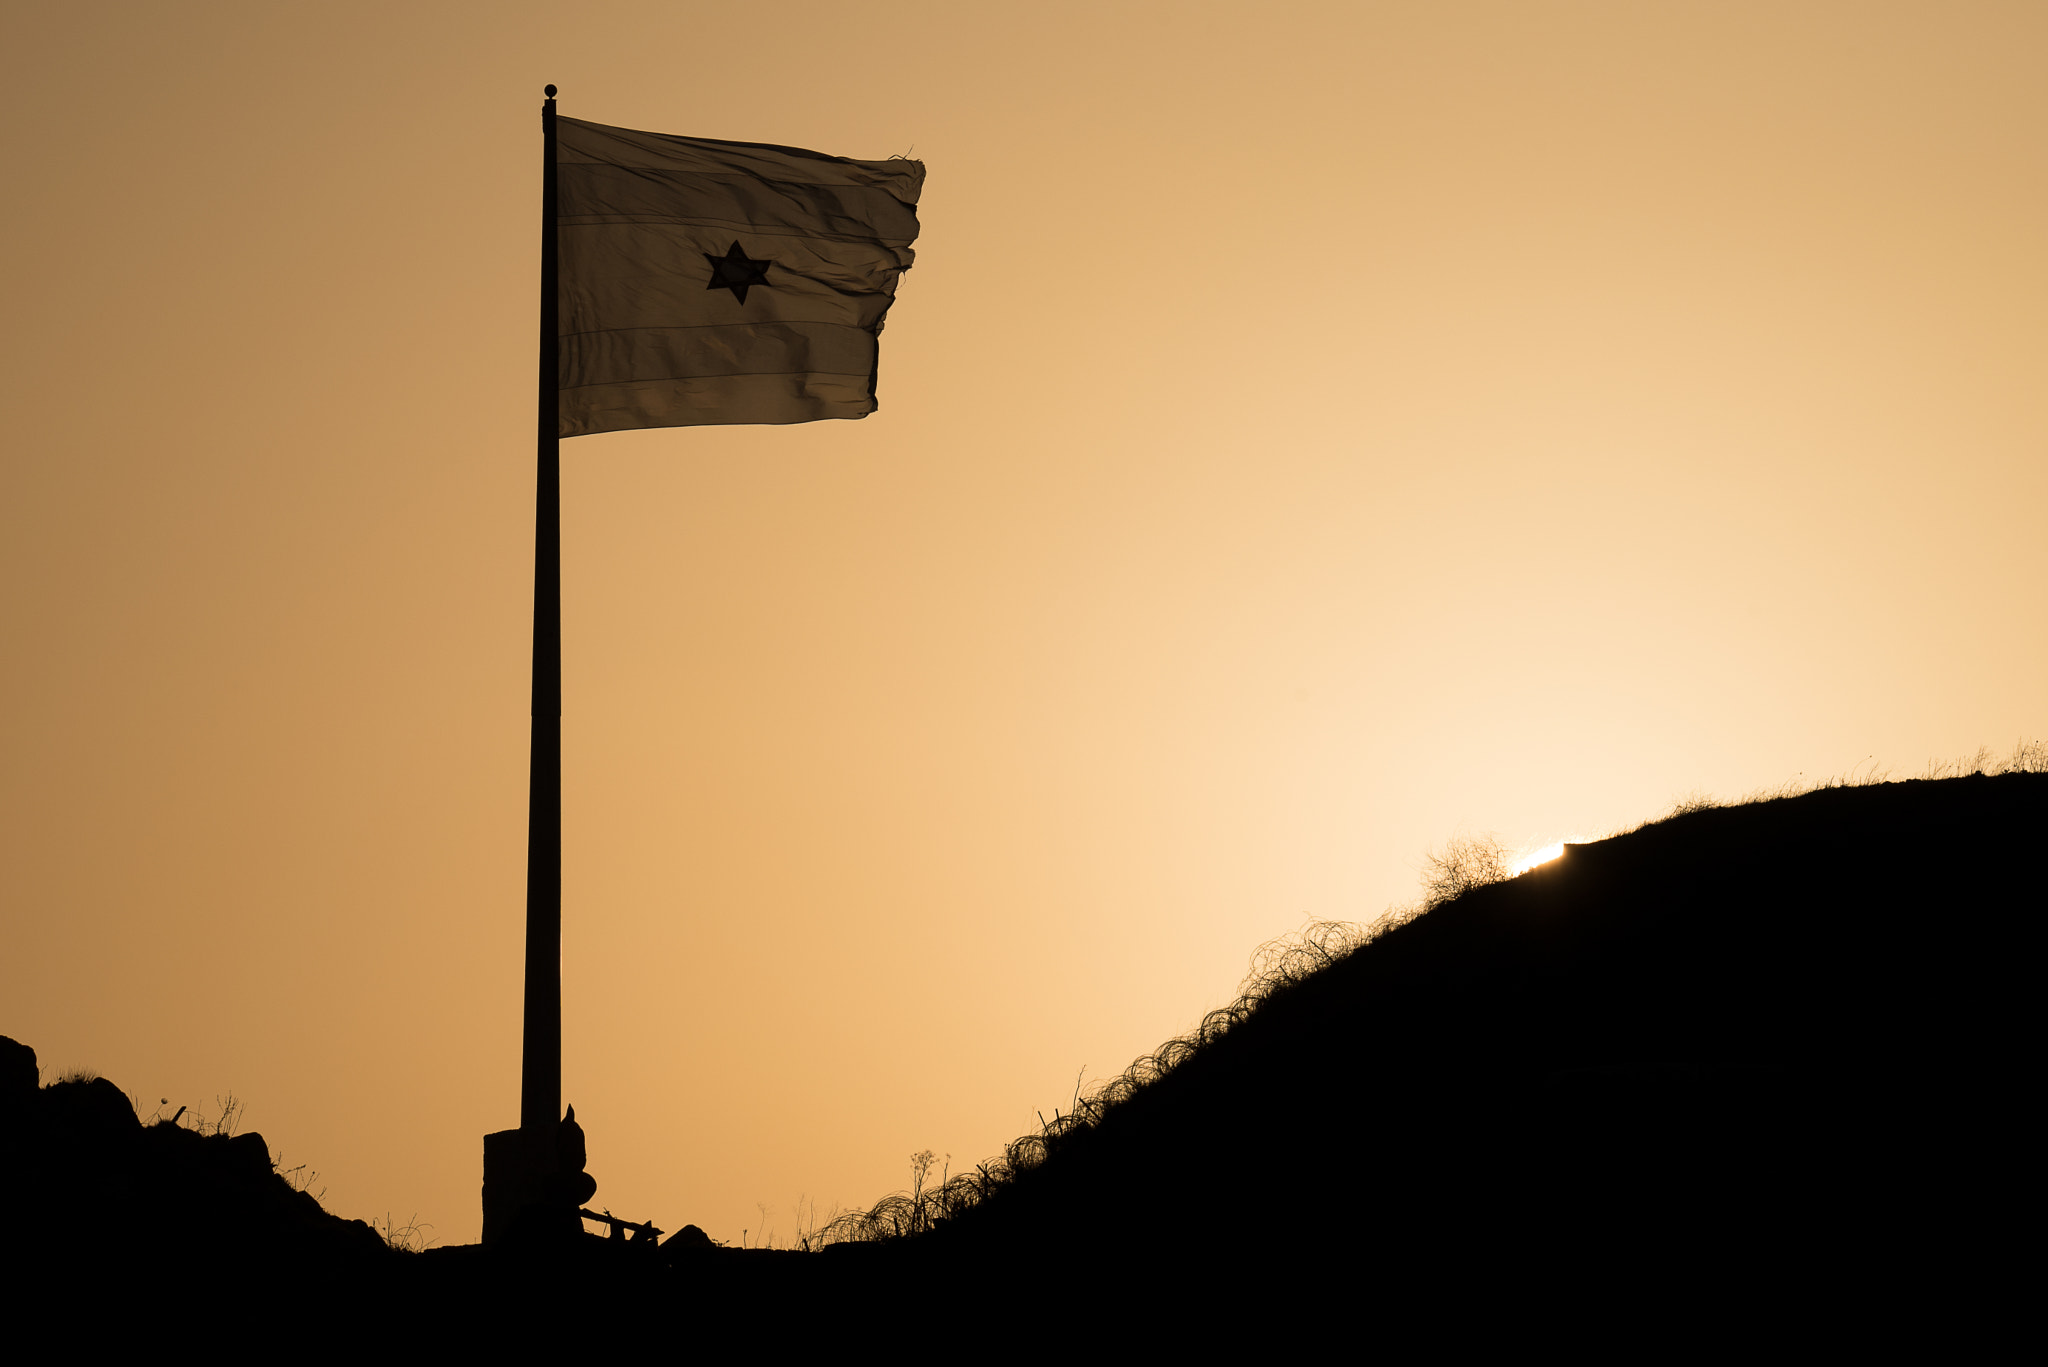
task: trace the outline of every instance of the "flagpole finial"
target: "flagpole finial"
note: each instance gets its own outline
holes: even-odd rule
[[[551,100],[555,98],[557,94],[557,88],[552,84],[544,86],[544,93],[547,98]]]

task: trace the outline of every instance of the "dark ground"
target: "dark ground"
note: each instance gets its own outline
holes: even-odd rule
[[[911,1356],[1107,1355],[1119,1345],[1307,1354],[1335,1325],[1350,1347],[1601,1338],[1655,1349],[1767,1333],[1784,1346],[1934,1333],[1952,1351],[2006,1313],[2030,1264],[2037,921],[2044,910],[2048,774],[2010,774],[1844,788],[1686,815],[1588,846],[1510,882],[1479,888],[1262,1000],[1249,1016],[1095,1121],[1054,1138],[1038,1164],[931,1234],[810,1254],[585,1242],[549,1254],[458,1248],[395,1254],[367,1226],[330,1217],[272,1172],[261,1142],[140,1124],[113,1083],[34,1085],[33,1062],[0,1050],[11,1228],[33,1265],[12,1280],[18,1305],[89,1309],[104,1331],[185,1339],[204,1326],[237,1327],[250,1344],[314,1333],[344,1344],[530,1348],[555,1340],[591,1351],[804,1353],[865,1347]]]

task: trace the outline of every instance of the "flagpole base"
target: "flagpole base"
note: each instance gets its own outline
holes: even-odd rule
[[[484,1138],[483,1220],[482,1241],[485,1245],[554,1244],[575,1242],[582,1234],[581,1208],[595,1195],[596,1181],[583,1170],[585,1158],[584,1135],[572,1114],[553,1130],[518,1128],[487,1134]]]

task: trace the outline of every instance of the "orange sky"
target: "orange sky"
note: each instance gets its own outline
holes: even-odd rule
[[[879,414],[865,422],[617,433],[565,443],[565,1092],[587,1124],[599,1205],[728,1238],[789,1235],[796,1197],[853,1205],[903,1184],[913,1149],[975,1159],[1230,995],[1254,946],[1311,918],[1367,919],[1412,895],[1423,850],[1463,831],[1519,842],[1600,832],[1659,813],[1677,796],[1926,760],[2048,733],[2048,384],[2048,12],[2035,4],[1432,4],[6,6],[7,161],[0,709],[0,1031],[175,1106],[233,1091],[287,1163],[312,1163],[339,1214],[430,1221],[442,1243],[476,1238],[482,1134],[517,1122],[530,644],[539,87],[557,82],[567,115],[631,127],[927,161],[923,238],[883,340]]]

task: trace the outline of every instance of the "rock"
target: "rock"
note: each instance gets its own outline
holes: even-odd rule
[[[35,1050],[8,1037],[0,1036],[0,1114],[14,1114],[32,1104],[39,1087],[39,1071]]]
[[[260,1133],[250,1132],[231,1137],[224,1146],[229,1156],[228,1167],[244,1180],[258,1180],[269,1177],[274,1171],[267,1144]]]
[[[665,1249],[681,1251],[709,1250],[715,1247],[714,1243],[702,1228],[688,1223],[660,1245]]]
[[[141,1126],[130,1101],[115,1083],[100,1077],[87,1082],[61,1081],[41,1090],[38,1103],[55,1135],[70,1142],[92,1146],[124,1140],[140,1133]]]

